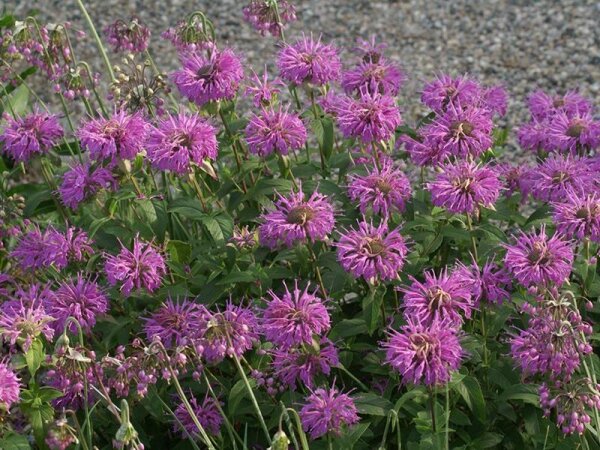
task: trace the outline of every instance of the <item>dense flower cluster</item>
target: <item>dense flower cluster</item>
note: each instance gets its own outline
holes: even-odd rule
[[[217,41],[218,29],[199,11],[160,35],[175,48],[180,65],[167,76],[154,64],[150,30],[136,18],[116,21],[104,29],[108,45],[124,56],[116,67],[99,46],[108,66],[98,77],[73,53],[71,25],[42,26],[34,16],[20,23],[10,16],[0,18],[0,77],[5,88],[0,133],[0,358],[0,449],[33,445],[55,449],[164,447],[186,439],[197,448],[301,448],[309,437],[313,448],[389,448],[394,434],[400,447],[415,448],[445,434],[448,449],[482,445],[516,448],[543,442],[534,433],[542,415],[556,420],[543,441],[565,449],[582,444],[600,429],[600,397],[594,348],[600,288],[597,259],[600,251],[600,124],[592,101],[573,91],[560,96],[536,91],[527,100],[532,118],[515,133],[520,147],[533,152],[510,164],[501,157],[513,143],[509,130],[500,128],[509,103],[504,87],[483,85],[471,77],[440,74],[420,91],[426,115],[411,118],[399,94],[408,76],[376,38],[360,39],[348,54],[341,45],[306,33],[286,41],[283,28],[296,19],[296,7],[286,0],[249,0],[240,12],[248,23],[271,41],[277,75],[246,68],[244,54]],[[25,109],[15,99],[27,76],[36,76],[27,66],[37,67],[66,113],[53,115],[54,102]],[[470,418],[486,411],[501,411],[487,424]],[[540,414],[522,406],[538,391]],[[95,87],[101,77],[109,84],[110,96]]]

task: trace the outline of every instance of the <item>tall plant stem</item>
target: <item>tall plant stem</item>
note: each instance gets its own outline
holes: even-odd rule
[[[267,426],[259,406],[248,379],[242,367],[238,356],[233,351],[233,359],[247,391],[249,395],[258,418],[268,443],[271,444],[271,437]],[[231,342],[229,338],[229,343],[231,347]]]
[[[116,80],[113,69],[105,49],[96,29],[92,20],[88,13],[82,0],[76,0],[76,1],[85,19],[94,39],[99,50],[109,75],[112,83],[114,83]]]

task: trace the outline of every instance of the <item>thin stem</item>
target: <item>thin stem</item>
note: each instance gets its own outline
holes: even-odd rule
[[[317,262],[317,258],[315,253],[310,243],[307,246],[312,260],[314,265],[316,277],[319,284],[324,297],[325,298],[329,297],[325,288],[323,280],[320,269]]]
[[[449,444],[449,425],[450,411],[449,390],[449,386],[446,382],[445,391],[445,445],[445,449],[448,450],[450,449]]]
[[[369,392],[369,388],[363,383],[354,375],[341,363],[336,367],[338,368],[348,376],[356,383],[360,386],[360,388],[366,392]]]
[[[258,418],[269,445],[271,444],[271,437],[267,426],[257,401],[255,397],[251,387],[248,379],[240,363],[239,357],[234,351],[232,355],[238,372],[239,372],[247,391],[249,395]],[[231,347],[231,341],[230,344]]]
[[[105,49],[94,25],[94,24],[85,7],[82,0],[76,0],[77,3],[86,21],[102,57],[111,80],[114,83],[116,80],[113,69]]]
[[[429,396],[430,412],[432,423],[432,428],[433,434],[437,432],[436,422],[435,409],[435,396],[433,388],[430,388],[429,391],[430,395]]]
[[[168,371],[170,372],[171,378],[175,386],[176,390],[193,422],[200,432],[202,438],[209,449],[210,450],[216,450],[211,440],[206,431],[200,422],[186,396],[171,365],[170,364],[166,364]],[[158,348],[169,361],[169,357],[164,347],[160,341],[154,341],[150,347],[155,346]]]
[[[467,225],[469,232],[471,241],[473,257],[475,258],[475,262],[479,261],[478,260],[477,242],[475,237],[474,232],[472,221],[470,214],[466,214]]]
[[[243,445],[243,441],[235,431],[231,423],[221,407],[219,400],[214,391],[206,374],[207,369],[205,367],[202,373],[209,392],[211,396],[215,401],[215,404],[219,412],[223,418],[226,426],[227,431],[232,441],[235,449],[237,447],[235,440],[237,439],[241,445]]]

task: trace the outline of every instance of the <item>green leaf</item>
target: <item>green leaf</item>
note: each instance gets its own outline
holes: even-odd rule
[[[40,367],[45,358],[44,348],[43,344],[39,339],[35,339],[31,344],[28,350],[25,354],[25,357],[29,371],[33,378]]]
[[[362,334],[369,332],[368,331],[367,325],[364,319],[358,318],[354,319],[346,319],[342,320],[336,324],[333,328],[330,333],[330,339],[341,338],[346,338]]]
[[[477,379],[469,375],[463,378],[460,382],[453,386],[453,387],[462,397],[469,408],[474,414],[480,422],[484,422],[486,417],[485,401],[483,395],[480,385]]]
[[[386,416],[393,406],[390,401],[373,393],[361,393],[354,396],[353,397],[356,406],[361,414],[380,416]]]
[[[539,406],[539,399],[538,390],[539,386],[535,385],[527,385],[519,384],[507,389],[499,396],[498,401],[518,400],[535,406]]]
[[[182,264],[186,264],[190,261],[191,253],[191,247],[189,243],[181,241],[175,240],[170,240],[167,244],[167,251],[169,254],[172,261]]]
[[[30,450],[31,448],[28,441],[26,437],[18,434],[11,433],[0,440],[0,448],[4,450]]]

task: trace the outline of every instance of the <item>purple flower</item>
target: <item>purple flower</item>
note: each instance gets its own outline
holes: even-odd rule
[[[144,242],[136,236],[133,242],[133,250],[131,251],[121,244],[121,249],[118,255],[106,255],[105,272],[109,283],[113,286],[120,282],[120,290],[124,296],[129,296],[132,290],[144,288],[151,292],[159,288],[162,282],[162,277],[166,272],[165,261],[163,257],[154,247],[152,243]]]
[[[205,159],[215,160],[217,156],[218,146],[215,127],[195,113],[190,114],[180,113],[176,116],[170,116],[159,121],[158,125],[150,130],[147,146],[148,156],[153,166],[161,170],[170,170],[178,174],[185,174],[190,171],[192,163],[200,166]]]
[[[211,51],[216,50],[215,44],[212,40],[212,36],[206,31],[202,21],[199,16],[195,16],[189,20],[179,21],[174,28],[170,28],[161,34],[162,38],[170,41],[180,54],[187,54],[197,52],[203,50],[207,50]]]
[[[409,180],[403,172],[395,167],[391,161],[384,161],[379,169],[376,165],[368,171],[366,176],[351,175],[348,190],[348,194],[351,200],[356,201],[358,200],[361,213],[366,214],[370,207],[374,214],[380,214],[385,217],[389,217],[394,210],[401,212],[405,209],[406,203],[410,198],[412,193]]]
[[[381,344],[386,351],[386,362],[400,374],[402,383],[423,384],[429,386],[442,385],[450,382],[451,372],[459,368],[463,353],[457,332],[452,325],[436,319],[427,324],[421,323],[409,317],[406,325],[401,328],[400,332],[391,330],[389,340]]]
[[[556,113],[560,112],[564,113],[569,117],[580,114],[584,115],[592,112],[592,106],[590,102],[579,94],[575,92],[568,92],[563,96],[551,96],[542,91],[538,90],[531,94],[528,99],[528,105],[533,119],[540,122],[553,117]]]
[[[134,17],[127,22],[119,19],[104,29],[107,41],[113,48],[115,52],[143,53],[147,48],[151,33],[148,27],[143,24],[138,18]]]
[[[485,166],[479,166],[472,162],[449,163],[441,167],[443,170],[433,182],[426,184],[432,196],[432,202],[435,206],[444,207],[450,212],[470,214],[482,207],[491,207],[497,201],[501,187],[500,182],[495,171]]]
[[[555,381],[564,382],[568,381],[581,365],[581,358],[593,351],[592,346],[586,341],[592,332],[591,325],[583,321],[580,314],[574,307],[570,297],[547,294],[550,298],[539,298],[537,306],[525,304],[531,315],[528,324],[528,328],[511,336],[510,341],[512,358],[526,376],[538,374],[545,374]]]
[[[188,400],[198,421],[207,432],[212,435],[218,435],[221,427],[223,423],[223,419],[220,413],[215,400],[211,397],[206,396],[203,402],[200,404],[195,397],[188,397]],[[174,430],[179,432],[183,438],[189,436],[196,437],[200,435],[200,431],[194,422],[183,402],[180,402],[174,412],[177,421],[174,425]]]
[[[368,282],[393,280],[397,278],[404,265],[408,250],[404,239],[397,228],[389,231],[387,222],[383,221],[378,227],[364,220],[358,223],[358,228],[353,228],[343,233],[337,245],[337,259],[345,270],[357,277],[362,277]]]
[[[245,131],[245,135],[248,147],[250,153],[265,157],[275,152],[286,156],[290,151],[298,149],[305,144],[307,137],[307,132],[301,119],[295,115],[291,114],[280,106],[277,110],[263,108],[260,114],[252,114]]]
[[[275,203],[275,209],[262,215],[261,219],[262,223],[259,227],[259,239],[261,244],[273,249],[282,244],[289,248],[300,242],[324,240],[333,229],[335,221],[333,207],[326,196],[315,191],[306,201],[304,192],[300,191],[285,197],[279,194],[279,198]]]
[[[534,231],[527,234],[521,232],[514,245],[506,245],[507,251],[504,261],[505,265],[516,280],[525,287],[544,285],[548,286],[555,285],[560,285],[567,279],[571,272],[574,256],[570,243],[564,240],[560,235],[556,234],[549,238],[546,233],[545,227],[543,225],[538,234]]]
[[[459,158],[465,158],[469,157],[476,158],[490,148],[492,144],[491,134],[493,126],[492,121],[486,110],[475,108],[462,109],[450,107],[444,114],[436,118],[434,122],[426,126],[421,132],[425,137],[425,144],[434,147],[439,147],[438,152],[450,154]]]
[[[375,141],[388,140],[393,136],[396,129],[402,122],[401,115],[393,97],[376,93],[370,93],[363,89],[359,98],[344,97],[339,100],[337,107],[337,119],[338,125],[345,138],[359,138],[362,142],[367,143]]]
[[[474,304],[484,301],[499,304],[510,299],[510,295],[511,277],[505,268],[501,268],[494,262],[488,260],[481,269],[475,261],[471,265],[467,266],[460,262],[457,265],[457,269],[453,272],[453,276],[461,283],[469,284],[472,292]]]
[[[401,135],[397,141],[397,145],[404,144],[406,150],[409,154],[413,163],[420,167],[431,166],[438,166],[447,161],[450,156],[449,148],[441,145],[437,142],[432,142],[419,134],[416,138],[405,135]]]
[[[52,316],[55,320],[52,324],[56,334],[61,334],[64,330],[70,316],[77,320],[84,333],[90,334],[95,324],[97,316],[101,315],[107,312],[108,308],[108,299],[96,282],[85,279],[80,273],[76,279],[61,282],[54,295],[49,298],[44,305],[48,314]],[[68,330],[74,334],[77,330],[77,324],[70,322]]]
[[[376,63],[371,60],[363,61],[354,68],[343,73],[341,83],[344,90],[348,95],[359,94],[363,91],[374,93],[386,94],[392,96],[397,96],[405,77],[401,70],[395,65],[381,57]]]
[[[89,150],[91,158],[95,160],[113,159],[133,159],[143,149],[148,129],[148,125],[140,113],[130,115],[123,111],[117,111],[108,119],[102,117],[88,120],[76,133],[81,142],[82,146]]]
[[[569,434],[576,433],[580,435],[584,434],[587,425],[591,423],[590,410],[596,410],[600,404],[600,397],[597,393],[600,388],[600,385],[594,383],[588,378],[582,378],[572,383],[556,383],[549,386],[547,383],[543,383],[539,389],[540,405],[544,412],[544,417],[549,417],[553,409],[556,413],[556,422],[561,431],[565,434]]]
[[[15,373],[6,362],[0,361],[0,405],[4,410],[9,411],[13,403],[19,402],[20,392],[20,380]]]
[[[297,280],[291,293],[285,284],[285,293],[280,298],[272,291],[268,291],[272,299],[268,302],[263,314],[262,329],[266,339],[272,342],[275,346],[285,350],[295,345],[306,344],[312,344],[314,336],[321,336],[330,329],[330,317],[322,299],[309,292],[310,284],[303,290],[299,290]]]
[[[231,49],[226,48],[222,50],[213,49],[208,57],[200,53],[188,53],[181,55],[183,68],[172,73],[171,78],[181,94],[197,105],[201,106],[211,101],[226,100],[233,99],[240,83],[244,76],[242,64],[240,60]]]
[[[202,338],[199,342],[202,347],[204,358],[210,363],[217,363],[223,360],[227,356],[234,356],[241,357],[246,351],[251,349],[255,342],[259,340],[257,320],[251,309],[228,302],[224,311],[207,314],[205,326]]]
[[[281,31],[285,24],[296,20],[296,14],[295,7],[285,0],[279,0],[275,2],[267,0],[250,0],[250,3],[242,9],[245,21],[249,23],[264,36],[268,33],[277,37],[281,36]]]
[[[525,149],[537,152],[544,150],[549,151],[552,147],[550,143],[548,135],[549,133],[549,126],[547,122],[538,122],[534,120],[521,126],[518,130],[518,139],[520,146]]]
[[[478,83],[464,76],[453,78],[448,75],[442,74],[435,80],[426,84],[422,92],[421,101],[437,113],[444,112],[448,109],[455,108],[460,108],[474,105],[478,102],[481,88]]]
[[[88,255],[93,253],[90,240],[85,232],[76,228],[70,227],[64,235],[50,225],[47,230],[42,233],[37,227],[25,234],[21,239],[11,254],[15,258],[16,258],[23,269],[38,269],[44,267],[55,266],[58,270],[67,266],[70,260],[81,261]]]
[[[147,340],[151,342],[158,338],[167,349],[175,347],[180,347],[192,344],[199,335],[205,325],[207,314],[206,308],[202,305],[186,299],[180,302],[174,301],[170,298],[164,303],[147,318],[142,319],[145,321],[144,330]]]
[[[63,136],[63,130],[58,120],[57,116],[36,111],[24,117],[14,119],[6,116],[7,122],[0,136],[0,143],[3,143],[3,151],[14,160],[18,162],[28,162],[34,155],[47,153]]]
[[[502,116],[506,115],[508,104],[508,95],[505,89],[500,86],[493,86],[493,87],[482,89],[480,101],[480,107],[481,107],[491,112]]]
[[[329,389],[319,388],[313,391],[306,399],[306,403],[301,409],[300,414],[302,425],[305,431],[310,434],[311,439],[316,439],[328,433],[331,433],[337,436],[341,435],[343,427],[352,425],[358,423],[360,419],[358,415],[358,411],[351,397],[346,394],[340,393],[335,387]]]
[[[269,81],[266,65],[263,74],[262,79],[253,71],[253,83],[247,86],[244,94],[253,96],[253,103],[256,108],[270,106],[272,106],[277,96],[281,92],[281,88],[285,86],[281,79],[277,78],[273,81]]]
[[[323,44],[320,38],[316,41],[311,37],[304,36],[293,44],[288,44],[283,47],[278,56],[277,66],[279,70],[281,78],[289,82],[299,85],[305,82],[311,83],[315,85],[324,85],[331,81],[339,80],[342,65],[340,59],[334,46],[330,44]]]
[[[377,42],[377,39],[375,35],[371,35],[368,40],[363,39],[359,37],[356,41],[357,41],[356,47],[352,48],[353,52],[360,56],[363,61],[372,62],[377,62],[384,57],[384,52],[388,45],[384,42]]]
[[[276,347],[273,351],[273,367],[276,375],[283,384],[287,385],[290,389],[295,390],[300,383],[308,387],[315,386],[315,378],[320,375],[329,376],[332,367],[339,365],[339,359],[337,350],[334,344],[326,338],[323,337],[319,340],[315,340],[312,345],[302,345],[297,347],[293,347],[283,350]]]
[[[513,165],[509,163],[503,163],[497,165],[494,167],[503,185],[503,192],[506,197],[511,197],[514,192],[521,192],[523,202],[527,197],[529,193],[528,184],[524,179],[524,174],[527,172],[528,168],[522,164],[517,165]]]
[[[25,291],[17,294],[16,299],[3,304],[0,310],[0,335],[12,346],[19,344],[26,353],[35,338],[41,335],[45,336],[50,342],[54,335],[54,331],[50,324],[55,319],[47,314],[40,298],[27,298],[32,294]]]
[[[553,209],[553,216],[557,231],[564,236],[568,238],[576,238],[580,240],[588,238],[595,242],[600,242],[600,198],[597,193],[581,194],[572,192],[568,192],[564,200],[552,203]]]
[[[548,132],[548,138],[553,147],[562,152],[567,152],[573,155],[579,155],[584,154],[600,146],[600,121],[593,120],[592,114],[578,114],[569,116],[564,112],[559,112],[552,117]]]
[[[464,283],[460,274],[453,273],[449,274],[446,268],[437,277],[433,270],[424,273],[424,283],[410,276],[412,283],[409,287],[400,289],[404,292],[403,305],[405,316],[426,325],[438,321],[455,326],[461,326],[464,317],[470,320],[474,306],[472,287],[469,283]]]
[[[543,201],[560,201],[564,199],[570,191],[580,194],[585,194],[595,191],[596,176],[591,169],[588,159],[573,157],[569,155],[564,156],[560,155],[553,155],[536,167],[528,171],[524,176],[524,185],[531,190],[533,196],[537,199]]]
[[[64,204],[72,209],[76,209],[81,202],[93,196],[101,189],[117,189],[117,182],[112,173],[109,169],[99,166],[93,166],[89,163],[74,163],[71,167],[63,176],[63,181],[59,189],[60,196]]]

